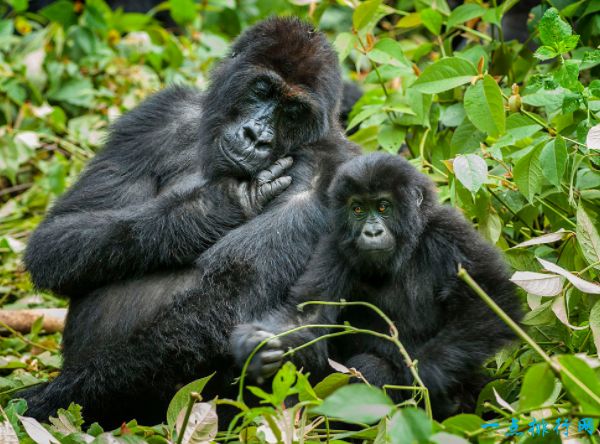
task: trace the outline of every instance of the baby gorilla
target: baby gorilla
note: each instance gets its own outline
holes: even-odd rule
[[[323,237],[306,271],[292,289],[292,297],[288,305],[256,322],[238,326],[231,339],[237,362],[240,366],[259,342],[276,334],[302,325],[350,322],[351,326],[387,333],[390,328],[375,312],[363,306],[347,306],[342,309],[334,306],[308,305],[299,313],[296,305],[309,300],[335,301],[366,301],[376,305],[391,318],[399,332],[399,337],[417,364],[420,377],[429,389],[435,417],[444,418],[460,410],[468,410],[484,381],[480,371],[483,361],[512,339],[514,335],[475,294],[456,276],[460,264],[513,319],[520,319],[519,303],[499,252],[484,241],[456,209],[438,204],[432,182],[401,157],[381,154],[374,154],[353,159],[342,166],[328,190],[329,202],[333,220],[333,232]],[[292,361],[320,378],[328,370],[327,356],[357,370],[373,385],[411,385],[413,378],[397,349],[391,342],[369,335],[343,336],[313,344],[294,353]],[[297,347],[325,333],[322,328],[308,328],[270,341],[254,357],[249,368],[250,376],[259,382],[274,373],[281,364],[285,350]],[[402,392],[392,392],[397,401],[402,400]]]

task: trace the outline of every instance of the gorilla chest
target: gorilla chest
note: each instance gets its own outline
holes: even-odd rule
[[[399,332],[400,336],[413,339],[430,337],[433,333],[441,315],[439,305],[434,303],[434,292],[430,289],[411,285],[407,282],[390,281],[381,283],[363,282],[354,289],[349,300],[369,302],[383,311],[394,323]],[[386,322],[376,313],[368,307],[359,306],[345,308],[342,313],[343,320],[347,321],[353,326],[375,330],[385,333],[389,333],[389,328]]]

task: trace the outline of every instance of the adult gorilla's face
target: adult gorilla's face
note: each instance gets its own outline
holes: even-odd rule
[[[267,167],[279,158],[292,154],[303,145],[315,142],[325,136],[336,126],[341,86],[337,56],[323,35],[314,31],[311,26],[296,19],[278,19],[265,20],[240,36],[233,46],[231,56],[225,60],[213,71],[212,82],[206,97],[207,128],[211,133],[213,150],[212,159],[218,159],[217,165],[213,164],[221,174],[233,172],[236,176],[252,176]]]

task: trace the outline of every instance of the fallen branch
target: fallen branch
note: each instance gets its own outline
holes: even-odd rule
[[[51,333],[63,331],[67,310],[65,309],[24,309],[20,310],[0,310],[0,324],[4,324],[14,330],[22,333],[26,333],[30,331],[34,323],[38,318],[43,317],[43,322],[42,329],[47,332]]]

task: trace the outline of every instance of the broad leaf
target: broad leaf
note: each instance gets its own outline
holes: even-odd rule
[[[539,296],[555,296],[561,293],[563,286],[562,284],[563,280],[560,276],[556,275],[531,272],[516,271],[510,279],[510,280],[517,285],[522,288],[528,293]]]
[[[566,389],[573,399],[581,404],[585,412],[600,414],[600,385],[600,381],[595,373],[583,360],[571,355],[563,355],[558,358],[560,365],[572,375],[582,382],[585,388],[583,388],[579,385],[565,372],[561,370],[561,379]]]
[[[466,113],[473,124],[480,130],[495,137],[505,133],[506,123],[504,105],[501,92],[499,87],[495,80],[489,75],[485,75],[483,79],[478,80],[476,84],[470,86],[467,90],[464,97],[464,105]]]
[[[170,427],[173,427],[181,410],[188,406],[190,399],[190,394],[193,392],[201,393],[205,386],[214,375],[214,373],[206,377],[199,379],[188,384],[183,387],[175,394],[170,403],[167,412],[167,422]]]
[[[554,392],[557,381],[552,370],[546,362],[532,365],[527,371],[524,377],[519,397],[519,408],[525,410],[544,406],[551,398]]]
[[[427,443],[433,429],[432,422],[427,416],[424,411],[413,407],[401,409],[392,416],[388,428],[390,443],[395,444],[416,443]]]
[[[354,11],[352,19],[353,21],[353,26],[355,30],[359,31],[368,25],[369,23],[374,17],[380,4],[381,4],[381,0],[368,0],[358,5]]]
[[[463,4],[454,9],[451,13],[448,19],[447,25],[448,29],[457,25],[462,24],[466,22],[475,18],[483,16],[486,11],[486,9],[477,4],[471,3],[469,4]]]
[[[540,39],[544,45],[551,46],[555,46],[560,42],[565,40],[572,35],[572,29],[570,25],[560,17],[558,10],[554,8],[549,8],[544,14],[544,15],[540,21],[538,27]]]
[[[313,412],[318,414],[340,419],[352,423],[364,423],[371,424],[378,421],[389,413],[394,405],[392,401],[383,391],[372,386],[368,386],[364,384],[353,384],[342,387],[326,398],[322,404],[314,409]]]
[[[577,240],[582,250],[587,261],[590,265],[593,264],[596,269],[600,269],[600,236],[598,228],[595,222],[599,219],[596,217],[592,217],[592,214],[583,203],[580,203],[577,210],[577,226],[576,230],[577,236]]]
[[[527,154],[520,158],[516,163],[513,169],[513,176],[519,190],[530,202],[533,202],[535,195],[540,193],[542,185],[542,176],[543,174],[539,158],[542,148],[543,147],[538,145],[530,150]]]
[[[480,156],[473,154],[468,154],[463,156],[458,156],[453,163],[453,169],[456,177],[467,189],[473,193],[476,193],[486,181],[488,171],[486,162]]]
[[[413,84],[411,88],[421,92],[430,94],[439,93],[451,89],[469,82],[473,77],[477,75],[477,70],[469,61],[455,57],[444,58],[427,67]]]
[[[554,185],[559,189],[561,188],[561,181],[566,169],[568,161],[568,155],[566,145],[564,139],[558,134],[554,139],[548,142],[543,148],[540,154],[540,162],[544,176]]]

